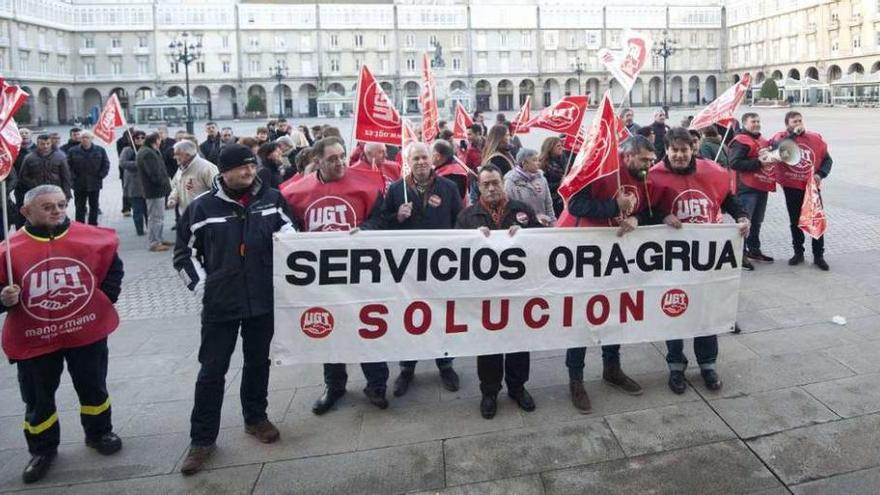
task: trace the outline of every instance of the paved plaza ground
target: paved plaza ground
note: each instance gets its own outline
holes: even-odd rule
[[[125,443],[121,453],[105,459],[84,446],[77,399],[67,376],[57,394],[63,436],[59,456],[48,476],[39,484],[25,487],[19,477],[28,457],[21,429],[23,413],[14,366],[0,366],[0,492],[111,494],[219,493],[357,494],[361,493],[536,494],[621,493],[880,494],[880,168],[876,133],[877,109],[804,109],[806,126],[825,135],[836,163],[823,191],[829,222],[826,246],[831,271],[825,274],[809,264],[791,268],[784,261],[792,254],[782,193],[772,196],[763,233],[765,250],[778,261],[743,274],[738,320],[743,334],[721,336],[719,370],[725,385],[720,392],[706,391],[695,365],[687,372],[692,386],[685,395],[674,395],[667,387],[663,343],[630,344],[622,348],[623,367],[646,388],[642,397],[628,397],[602,383],[599,349],[587,353],[587,387],[595,412],[582,416],[570,405],[563,351],[533,353],[529,388],[538,406],[533,413],[522,412],[502,392],[495,420],[481,419],[474,357],[456,359],[463,386],[457,394],[443,391],[433,363],[420,363],[411,391],[382,412],[369,404],[361,392],[365,381],[357,367],[351,367],[348,393],[333,412],[318,418],[309,409],[323,388],[319,364],[272,368],[268,415],[281,429],[282,441],[265,446],[243,432],[238,396],[241,355],[236,355],[229,373],[218,449],[206,471],[187,479],[177,472],[186,450],[197,364],[199,302],[187,292],[171,266],[171,253],[149,253],[128,219],[120,216],[120,191],[115,162],[102,199],[102,222],[119,230],[126,273],[119,304],[122,325],[110,338],[109,384],[115,428]],[[767,135],[781,128],[783,110],[761,110]],[[258,124],[252,121],[231,123],[240,135],[250,134]],[[525,137],[526,146],[539,146],[539,134]],[[639,110],[636,121],[649,123],[649,110]],[[835,314],[847,318],[845,327],[831,323]],[[673,110],[673,122],[694,111]]]

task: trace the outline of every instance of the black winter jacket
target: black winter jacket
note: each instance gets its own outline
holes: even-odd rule
[[[404,202],[404,179],[399,180],[391,184],[388,188],[383,207],[384,226],[390,230],[417,229],[450,229],[454,227],[457,218],[462,208],[461,199],[457,185],[452,181],[443,177],[435,176],[431,187],[421,194],[412,186],[407,185],[407,198],[413,205],[412,215],[402,223],[397,222],[397,211]]]
[[[208,321],[226,321],[263,315],[273,312],[273,270],[272,233],[295,228],[285,200],[279,191],[266,187],[257,179],[247,206],[229,197],[221,187],[222,176],[217,175],[211,190],[197,197],[182,214],[178,223],[173,263],[190,290],[203,289],[203,320]]]
[[[149,146],[143,146],[137,151],[136,161],[143,192],[143,197],[147,199],[152,199],[165,197],[169,195],[171,191],[171,184],[165,166],[164,161],[159,151]]]
[[[103,147],[97,146],[93,144],[86,150],[80,145],[72,146],[68,151],[68,164],[71,172],[73,187],[73,191],[96,191],[101,190],[103,179],[108,175],[110,163],[106,152]]]
[[[476,229],[485,226],[492,230],[507,229],[514,225],[531,228],[536,227],[542,227],[531,208],[524,203],[514,200],[509,200],[506,206],[507,211],[499,224],[495,224],[490,213],[478,202],[462,210],[457,219],[455,229]],[[526,219],[522,217],[521,213],[526,215]]]

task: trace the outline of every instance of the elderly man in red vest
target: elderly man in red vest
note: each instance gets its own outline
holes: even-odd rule
[[[366,143],[363,148],[363,152],[357,162],[352,165],[352,169],[367,170],[373,170],[381,173],[387,188],[392,183],[400,179],[401,173],[401,167],[395,162],[387,160],[387,152],[386,145],[379,143]]]
[[[0,310],[8,313],[2,331],[2,348],[7,357],[17,365],[21,394],[26,406],[24,432],[31,458],[23,473],[24,483],[33,483],[44,477],[55,458],[60,440],[60,429],[55,399],[65,361],[81,405],[81,420],[85,433],[85,444],[104,455],[114,454],[122,448],[122,441],[112,431],[110,402],[106,385],[108,358],[107,336],[117,328],[119,319],[113,305],[119,296],[123,274],[123,264],[117,253],[118,239],[113,230],[70,221],[66,215],[67,199],[63,190],[55,185],[42,185],[29,190],[20,211],[28,223],[0,246],[0,259],[10,250],[14,251],[11,282],[5,270],[1,272]]]

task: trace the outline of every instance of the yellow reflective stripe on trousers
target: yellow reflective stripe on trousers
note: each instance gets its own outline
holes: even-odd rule
[[[58,415],[55,411],[48,419],[41,423],[37,425],[32,425],[25,421],[23,425],[25,431],[33,435],[37,435],[43,432],[51,427],[58,422]]]
[[[89,406],[81,405],[81,414],[88,415],[98,415],[109,409],[111,404],[109,397],[103,404],[96,406]]]

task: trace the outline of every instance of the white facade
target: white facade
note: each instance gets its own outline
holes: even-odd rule
[[[300,2],[242,3],[235,0],[83,0],[0,0],[0,74],[30,90],[33,121],[54,123],[84,116],[116,91],[126,108],[151,94],[183,94],[185,66],[170,62],[167,45],[185,30],[203,43],[203,58],[189,66],[191,94],[209,101],[213,119],[245,116],[246,101],[255,96],[265,101],[267,113],[298,116],[316,113],[318,95],[331,92],[351,98],[361,64],[367,64],[402,110],[416,112],[422,54],[434,55],[438,43],[446,66],[435,70],[440,98],[458,88],[468,93],[476,105],[485,110],[516,110],[529,94],[536,109],[566,94],[589,92],[595,100],[610,86],[617,102],[624,94],[598,63],[596,53],[602,46],[617,47],[623,28],[645,31],[658,40],[665,29],[678,43],[678,51],[667,60],[669,104],[695,104],[712,99],[727,82],[724,12],[720,1],[679,0],[672,5],[659,1],[487,0],[473,3],[466,0],[408,0],[317,4]],[[663,99],[663,59],[652,56],[626,102],[635,105],[658,105]],[[290,69],[279,85],[269,70],[280,61]]]

